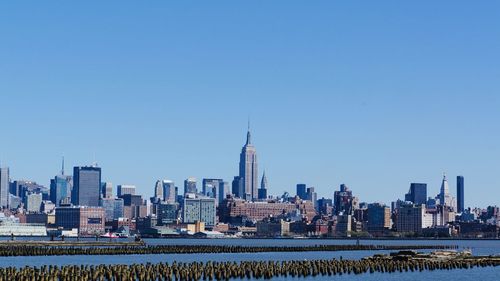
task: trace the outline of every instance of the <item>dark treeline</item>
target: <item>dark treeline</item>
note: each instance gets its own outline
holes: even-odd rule
[[[447,260],[442,261],[422,260],[397,261],[393,260],[323,260],[301,261],[255,261],[235,262],[179,263],[167,264],[163,263],[155,264],[81,266],[74,265],[58,267],[59,266],[27,267],[20,269],[14,267],[0,268],[0,281],[43,280],[59,281],[68,280],[91,281],[105,281],[171,280],[184,281],[207,280],[254,279],[270,279],[274,277],[308,277],[312,276],[323,277],[345,274],[380,273],[406,272],[413,271],[436,270],[467,269],[477,267],[500,266],[500,259],[489,258],[473,259]]]
[[[456,249],[458,246],[442,245],[411,245],[399,246],[377,245],[325,245],[303,246],[254,246],[227,246],[205,245],[167,245],[145,246],[96,247],[61,247],[39,246],[0,246],[0,256],[44,256],[67,255],[117,255],[140,254],[183,254],[206,253],[245,253],[268,252],[295,252],[318,251],[345,251],[368,250],[405,250],[412,249],[416,250],[427,249]]]

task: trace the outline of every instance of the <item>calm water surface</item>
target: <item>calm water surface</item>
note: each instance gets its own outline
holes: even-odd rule
[[[149,255],[120,255],[98,256],[58,256],[36,257],[0,257],[0,267],[13,266],[17,267],[51,265],[81,265],[116,264],[151,263],[166,262],[171,263],[175,261],[179,262],[234,261],[249,261],[253,260],[264,261],[271,260],[280,261],[285,260],[340,259],[358,259],[378,253],[386,253],[390,251],[339,251],[337,252],[299,252],[212,254],[171,254]],[[418,280],[441,280],[452,277],[467,280],[495,281],[500,280],[500,267],[494,268],[481,268],[469,270],[436,271],[428,272],[416,272],[385,274],[381,273],[354,275],[347,275],[330,277],[292,278],[278,278],[273,280],[393,280],[403,281]],[[338,245],[355,244],[356,240],[293,239],[292,239],[145,239],[146,243],[150,245],[231,245],[254,246],[293,246],[316,245]],[[500,240],[359,240],[360,244],[385,245],[458,245],[461,249],[470,248],[475,255],[500,255]]]

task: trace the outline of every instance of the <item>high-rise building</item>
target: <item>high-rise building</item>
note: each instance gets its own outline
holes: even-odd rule
[[[156,182],[154,192],[154,198],[158,199],[159,200],[163,200],[163,181],[159,180],[157,181]]]
[[[57,227],[67,230],[70,230],[74,228],[78,229],[80,235],[84,236],[97,235],[104,233],[105,229],[105,210],[101,207],[58,207],[55,211],[55,223]]]
[[[245,191],[244,180],[243,178],[239,176],[235,176],[232,182],[232,194],[234,194],[234,196],[238,198],[245,199]]]
[[[100,193],[101,187],[101,168],[94,166],[90,167],[74,167],[73,176],[73,190],[71,194],[72,198],[72,204],[76,206],[90,206],[94,207],[99,206]]]
[[[220,203],[225,199],[227,195],[231,193],[230,191],[229,184],[228,182],[224,181],[220,182],[219,184],[217,196],[217,200],[219,204]]]
[[[6,209],[9,205],[9,190],[10,184],[9,186],[10,181],[9,176],[9,168],[7,167],[3,167],[5,168],[0,167],[0,207],[5,207]]]
[[[222,179],[203,179],[202,182],[202,194],[209,197],[214,198],[218,198],[217,193],[220,182],[224,182],[223,181]]]
[[[423,228],[432,227],[432,215],[426,213],[426,209],[424,204],[420,205],[410,204],[401,204],[397,210],[396,227],[397,232],[407,232],[420,233]]]
[[[352,192],[344,183],[340,187],[340,191],[335,191],[334,194],[334,213],[335,215],[346,214],[353,214],[354,210],[355,201],[355,197],[353,197]]]
[[[192,193],[196,194],[197,192],[197,179],[193,177],[190,177],[184,181],[184,194],[188,193]]]
[[[175,184],[173,181],[169,180],[163,180],[162,183],[162,190],[163,196],[162,200],[165,202],[173,203],[176,202],[176,189]]]
[[[34,193],[32,194],[28,194],[25,198],[24,202],[25,208],[28,213],[38,213],[40,212],[43,199],[42,198],[42,194],[40,193]]]
[[[460,214],[461,213],[463,212],[465,208],[464,199],[464,177],[462,176],[457,176],[457,210]]]
[[[179,209],[179,204],[174,202],[164,202],[159,204],[158,209],[158,223],[161,224],[166,224],[173,223],[177,222]]]
[[[268,187],[267,178],[265,172],[266,171],[264,171],[261,182],[261,185],[258,191],[258,198],[259,200],[263,200],[267,199],[267,185]]]
[[[312,202],[314,207],[316,207],[317,199],[317,193],[315,191],[314,187],[308,187],[306,193],[306,199],[304,199]]]
[[[53,179],[51,179],[50,188],[50,201],[54,203],[56,207],[59,207],[62,201],[65,200],[67,201],[67,198],[71,198],[72,181],[72,177],[61,174],[62,175],[58,175]]]
[[[368,220],[367,227],[369,232],[382,232],[389,229],[391,226],[391,210],[388,206],[378,203],[368,204],[367,214]]]
[[[183,209],[183,222],[186,223],[204,222],[208,226],[214,226],[216,223],[216,203],[214,198],[190,198],[186,197],[184,200]]]
[[[113,184],[110,182],[105,182],[103,183],[102,184],[102,198],[109,199],[113,198]]]
[[[405,201],[407,201],[420,205],[422,204],[426,204],[427,200],[427,184],[423,183],[411,183],[409,192],[405,196]]]
[[[124,216],[124,200],[121,198],[102,198],[101,201],[101,205],[105,211],[105,215],[106,221],[112,221],[116,219],[118,219]]]
[[[246,143],[243,147],[240,155],[239,172],[239,176],[243,179],[244,185],[244,192],[247,198],[244,199],[249,200],[254,200],[258,198],[258,172],[257,155],[256,150],[251,142],[251,138],[250,127],[247,133],[247,138]]]
[[[306,184],[297,184],[296,187],[296,195],[301,199],[306,200],[307,196],[306,188]]]
[[[127,194],[134,195],[135,195],[136,191],[136,187],[133,185],[118,185],[117,188],[117,196],[120,197],[121,197]]]

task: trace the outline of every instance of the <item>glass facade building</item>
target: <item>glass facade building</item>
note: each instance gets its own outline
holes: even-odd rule
[[[464,177],[462,176],[457,176],[457,210],[460,214],[461,213],[463,212],[465,208],[464,201]]]
[[[74,172],[73,177],[74,185],[72,195],[72,204],[76,206],[99,206],[100,193],[101,187],[101,168],[97,167],[74,167]]]

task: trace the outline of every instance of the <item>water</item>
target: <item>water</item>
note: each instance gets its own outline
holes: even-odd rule
[[[287,252],[253,253],[200,254],[171,254],[149,255],[67,256],[0,257],[0,267],[13,266],[17,267],[51,265],[81,265],[116,264],[151,263],[166,262],[171,263],[175,261],[179,262],[234,261],[266,261],[270,260],[279,261],[287,260],[340,259],[358,259],[378,253],[387,253],[391,251],[337,251],[335,252]],[[347,275],[328,277],[286,278],[286,280],[327,280],[396,280],[400,281],[421,280],[440,280],[452,277],[460,277],[461,281],[466,280],[496,281],[500,279],[500,267],[494,268],[477,268],[469,270],[409,272],[388,274],[380,273],[356,275]],[[317,245],[337,245],[356,244],[356,240],[297,239],[145,239],[147,245],[229,245],[252,246],[294,246]],[[500,240],[360,240],[359,244],[384,245],[458,245],[460,249],[471,248],[474,255],[500,255]],[[272,280],[285,280],[278,278]]]

